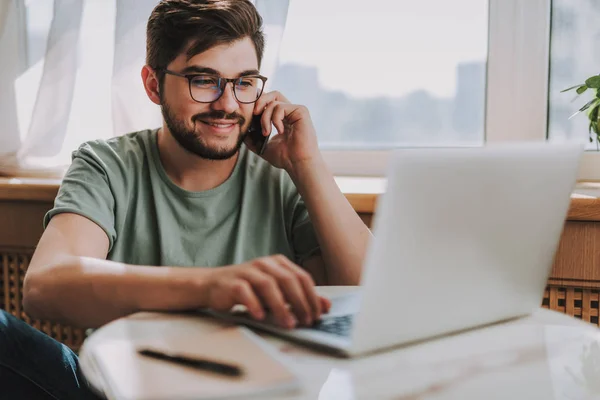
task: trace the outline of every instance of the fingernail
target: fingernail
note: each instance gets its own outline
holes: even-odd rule
[[[286,320],[286,325],[290,328],[294,328],[297,324],[298,321],[297,320],[294,316],[288,316]]]

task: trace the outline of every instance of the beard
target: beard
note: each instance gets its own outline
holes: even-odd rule
[[[164,103],[161,106],[161,111],[166,124],[175,140],[186,150],[202,158],[210,160],[227,160],[234,156],[240,149],[244,140],[245,134],[241,129],[245,122],[244,117],[236,113],[229,114],[218,110],[213,110],[209,112],[197,114],[192,117],[193,126],[190,129],[183,120],[177,118],[172,112],[168,104]],[[214,119],[218,119],[237,120],[240,127],[240,131],[236,143],[230,147],[211,147],[199,136],[195,132],[195,122],[201,120],[208,121]]]

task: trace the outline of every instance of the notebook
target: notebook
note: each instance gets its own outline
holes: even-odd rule
[[[102,379],[106,397],[112,400],[205,399],[258,398],[294,391],[300,388],[299,380],[281,358],[278,351],[254,333],[243,327],[227,327],[221,330],[202,335],[190,334],[150,340],[145,339],[135,342],[120,340],[106,341],[95,346],[90,355],[90,360]],[[237,365],[243,369],[243,375],[239,377],[231,377],[147,357],[138,354],[137,349],[142,347],[200,357]]]

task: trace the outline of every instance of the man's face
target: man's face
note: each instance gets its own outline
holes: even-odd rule
[[[228,83],[224,92],[217,101],[210,103],[199,103],[191,98],[188,80],[184,78],[166,74],[161,89],[161,110],[166,123],[173,136],[183,148],[205,159],[220,160],[228,159],[235,155],[240,148],[245,134],[250,124],[255,103],[247,104],[239,103],[234,96],[232,83]],[[237,78],[242,74],[251,71],[258,73],[258,61],[253,43],[248,37],[230,44],[216,46],[187,60],[185,54],[181,54],[166,68],[171,71],[183,74],[195,74],[201,72],[211,71],[223,78]]]

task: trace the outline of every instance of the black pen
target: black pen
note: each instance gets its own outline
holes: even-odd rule
[[[148,348],[137,349],[139,354],[157,359],[173,362],[182,365],[184,365],[199,369],[217,373],[229,376],[241,376],[243,372],[242,369],[237,366],[217,361],[187,356],[179,354],[172,354]]]

